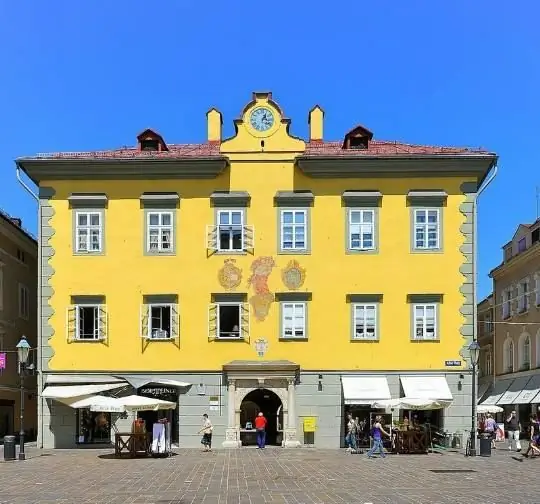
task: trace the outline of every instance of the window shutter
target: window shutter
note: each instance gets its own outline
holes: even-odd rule
[[[243,246],[244,250],[252,252],[254,251],[255,236],[254,235],[254,226],[250,225],[244,225],[243,228]]]
[[[140,308],[140,337],[145,339],[149,338],[149,305],[143,304]]]
[[[178,305],[174,304],[172,305],[171,306],[171,338],[177,340],[179,340],[179,320]]]
[[[70,305],[66,311],[66,337],[68,342],[71,342],[77,339],[77,306]]]
[[[240,316],[241,332],[241,336],[244,341],[249,342],[250,340],[250,307],[249,303],[242,303],[240,306]]]
[[[100,305],[98,308],[98,319],[99,323],[98,332],[98,339],[103,341],[107,341],[108,337],[108,313],[106,305]]]
[[[214,303],[209,305],[208,312],[208,340],[213,341],[217,338],[218,334],[218,305]]]
[[[218,251],[218,227],[215,225],[206,225],[206,246],[207,250]]]

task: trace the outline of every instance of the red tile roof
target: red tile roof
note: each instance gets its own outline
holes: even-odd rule
[[[373,140],[369,142],[367,149],[352,149],[348,150],[342,148],[343,141],[313,141],[306,143],[306,147],[305,156],[360,156],[412,155],[435,155],[439,154],[443,155],[462,154],[489,154],[487,150],[480,149],[434,146],[409,144],[390,141]]]
[[[482,149],[418,145],[389,141],[371,140],[367,149],[353,149],[347,150],[342,148],[343,141],[316,141],[306,142],[305,156],[341,156],[345,157],[356,156],[414,155],[491,154],[487,151]],[[160,159],[208,157],[221,156],[219,142],[209,142],[200,144],[168,144],[168,151],[142,151],[135,147],[123,147],[115,150],[84,152],[68,152],[42,153],[25,159],[83,159],[88,160],[111,159],[131,159],[136,158],[141,159],[156,158]]]
[[[125,159],[140,158],[144,159],[153,158],[159,158],[163,159],[170,158],[184,158],[205,157],[220,156],[220,146],[219,142],[209,142],[201,144],[167,144],[169,151],[142,151],[137,147],[124,147],[114,150],[82,152],[69,152],[41,153],[28,159],[83,159],[88,160],[111,159]]]

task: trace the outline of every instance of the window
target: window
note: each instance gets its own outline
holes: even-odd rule
[[[348,248],[352,251],[358,251],[375,250],[375,211],[372,209],[349,209],[348,216]]]
[[[217,212],[218,220],[218,251],[244,251],[243,210],[220,210]]]
[[[511,290],[507,289],[502,292],[502,317],[503,319],[507,319],[510,317],[511,313]]]
[[[491,349],[485,352],[485,375],[490,377],[493,373],[493,360],[492,362],[493,357],[492,354]]]
[[[377,326],[377,312],[378,308],[377,304],[367,304],[353,303],[353,340],[373,340],[378,339]]]
[[[531,234],[531,240],[532,244],[535,244],[539,242],[540,240],[540,228],[536,228],[538,229],[533,230]]]
[[[307,210],[281,210],[280,225],[281,235],[281,251],[307,251]]]
[[[25,261],[25,252],[20,249],[17,249],[17,259],[22,262],[24,263]]]
[[[98,297],[76,296],[73,300],[81,302],[73,305],[68,308],[67,321],[68,341],[102,341],[106,340],[107,334],[107,312],[106,307],[103,302],[105,298]]]
[[[535,274],[535,302],[536,306],[540,306],[540,276],[539,274]]]
[[[305,302],[281,302],[281,338],[286,339],[300,339],[307,338],[306,317],[306,312],[307,310]]]
[[[522,238],[518,241],[518,253],[524,252],[526,249],[526,237]]]
[[[490,312],[487,312],[484,317],[484,333],[487,334],[491,333],[492,329],[492,317]]]
[[[529,281],[530,280],[526,279],[521,281],[518,285],[518,312],[521,313],[528,311],[529,307]]]
[[[100,212],[76,212],[76,252],[80,253],[81,252],[93,253],[102,251],[102,220]]]
[[[218,302],[210,305],[209,312],[209,340],[240,340],[249,341],[249,304],[240,302]]]
[[[77,444],[111,443],[111,413],[95,412],[91,412],[89,408],[77,409]]]
[[[414,209],[414,250],[436,250],[440,249],[440,209],[435,208],[433,209]]]
[[[173,249],[173,240],[174,236],[173,229],[173,214],[169,211],[149,211],[147,214],[147,252],[152,253],[171,253]]]
[[[504,344],[503,349],[503,365],[505,373],[512,373],[514,370],[514,345],[513,341],[508,337]]]
[[[19,283],[19,317],[24,319],[28,319],[30,310],[29,305],[29,292],[27,287]]]
[[[529,370],[531,366],[531,347],[530,336],[526,333],[521,333],[519,340],[519,350],[520,370]]]
[[[433,340],[437,339],[437,304],[413,304],[414,322],[414,330],[413,339],[418,340]]]
[[[141,308],[141,337],[151,340],[170,340],[178,337],[179,331],[177,296],[173,295],[158,296],[145,296],[144,303]]]

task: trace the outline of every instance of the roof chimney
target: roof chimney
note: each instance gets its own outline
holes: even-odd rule
[[[323,141],[323,129],[324,111],[318,104],[310,110],[308,118],[309,130],[309,141]]]
[[[211,108],[207,113],[207,120],[208,142],[221,142],[222,138],[222,126],[223,122],[221,113],[215,108]]]
[[[22,226],[22,220],[23,219],[19,218],[12,217],[11,219],[12,223],[16,225],[17,227],[21,228]]]

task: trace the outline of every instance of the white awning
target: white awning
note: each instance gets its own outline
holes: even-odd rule
[[[152,398],[135,395],[131,395],[124,397],[108,397],[97,395],[83,398],[75,398],[75,400],[61,400],[74,409],[84,408],[88,408],[92,411],[99,412],[114,412],[121,413],[125,411],[155,411],[176,408],[176,403]]]
[[[486,382],[478,385],[477,402],[478,403],[480,403],[483,397],[486,393],[491,384],[490,382]]]
[[[490,395],[480,404],[488,405],[492,405],[497,404],[498,401],[506,391],[512,382],[511,378],[506,380],[496,381],[494,388],[491,390]]]
[[[387,380],[385,376],[372,376],[342,376],[342,381],[344,400],[344,404],[349,405],[360,405],[371,404],[376,401],[381,400],[389,400],[391,397]]]
[[[540,393],[540,375],[533,375],[530,379],[522,391],[515,400],[513,404],[528,404],[534,402],[535,397]]]
[[[452,400],[433,399],[411,398],[404,397],[404,398],[379,401],[372,403],[372,408],[399,409],[422,410],[429,410],[442,409],[448,407],[452,402]]]
[[[108,375],[73,374],[45,374],[45,384],[90,384],[113,383],[125,383],[124,379]]]
[[[151,376],[122,376],[123,380],[124,379],[136,389],[149,385],[153,385],[166,386],[178,388],[186,388],[191,387],[192,384],[176,380]]]
[[[440,400],[447,401],[452,401],[453,397],[445,377],[441,375],[428,375],[420,376],[417,375],[413,376],[400,376],[405,398],[418,399]]]
[[[102,392],[119,388],[125,386],[125,383],[117,383],[115,384],[102,384],[84,385],[46,386],[42,394],[43,398],[60,399],[83,397],[93,395]]]
[[[511,382],[509,387],[500,398],[497,402],[497,405],[509,405],[516,404],[517,397],[523,392],[526,386],[530,379],[530,376],[523,376],[516,378]]]

